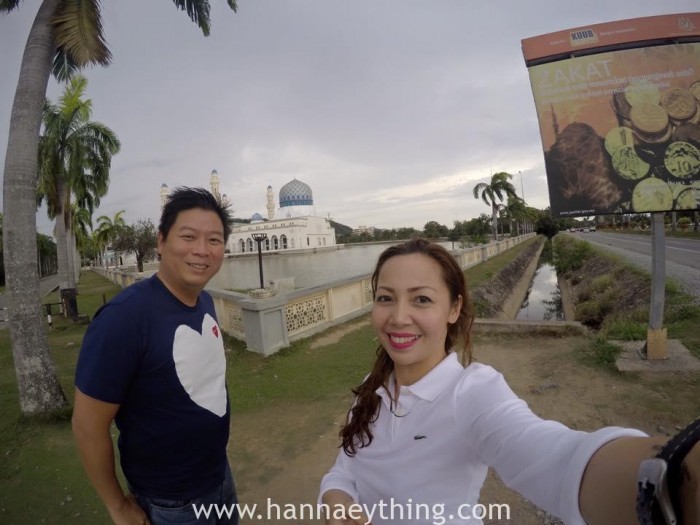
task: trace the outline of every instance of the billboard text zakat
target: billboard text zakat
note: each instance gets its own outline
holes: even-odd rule
[[[700,209],[700,41],[597,53],[530,66],[529,73],[538,116],[546,166],[552,213],[558,216],[580,216],[611,213],[650,212]]]

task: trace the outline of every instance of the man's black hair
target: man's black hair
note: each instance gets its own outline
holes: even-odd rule
[[[171,192],[162,211],[159,227],[158,229],[164,240],[166,239],[169,232],[176,220],[180,212],[192,209],[200,209],[215,212],[219,217],[223,225],[224,233],[224,242],[226,242],[232,230],[232,218],[229,204],[222,201],[207,190],[202,188],[178,187]]]

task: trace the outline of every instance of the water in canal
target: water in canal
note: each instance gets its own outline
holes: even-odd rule
[[[564,320],[563,305],[555,268],[551,260],[551,241],[547,241],[547,244],[541,254],[536,272],[530,285],[525,299],[516,317],[517,320]]]

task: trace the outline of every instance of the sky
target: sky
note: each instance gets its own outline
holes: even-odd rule
[[[421,228],[430,220],[451,227],[455,220],[468,220],[491,209],[473,196],[473,187],[501,170],[513,174],[513,185],[529,205],[542,209],[549,205],[541,141],[530,84],[520,45],[523,38],[596,23],[653,15],[698,11],[697,0],[491,0],[360,0],[353,2],[330,0],[239,0],[238,14],[228,9],[224,0],[211,0],[211,34],[208,38],[170,1],[120,0],[102,2],[104,33],[114,59],[108,68],[87,68],[87,95],[93,102],[93,119],[110,127],[121,140],[121,152],[113,158],[108,191],[94,217],[123,211],[128,224],[146,217],[158,224],[161,185],[208,187],[212,170],[217,170],[236,217],[249,218],[256,212],[266,216],[266,190],[269,184],[275,193],[294,177],[312,187],[316,214],[355,228],[360,226]],[[18,10],[0,16],[0,167],[4,166],[10,115],[24,44],[41,0],[23,0]],[[52,225],[41,208],[36,215],[39,232],[51,235]],[[64,88],[51,80],[46,96],[56,102]]]

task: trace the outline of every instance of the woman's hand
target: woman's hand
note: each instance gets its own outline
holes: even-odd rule
[[[322,497],[322,503],[328,506],[328,510],[329,514],[326,518],[326,525],[372,525],[369,519],[361,509],[360,505],[353,501],[350,495],[340,490],[333,489],[325,492]]]
[[[680,490],[682,515],[682,523],[689,525],[700,525],[700,442],[695,444],[686,456],[682,464],[683,480]]]
[[[132,494],[129,494],[124,497],[122,504],[117,508],[109,510],[110,517],[115,525],[149,525],[149,521],[145,513],[138,504],[135,498]]]

